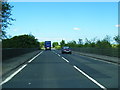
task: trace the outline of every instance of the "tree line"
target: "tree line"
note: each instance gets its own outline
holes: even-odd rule
[[[15,36],[14,37],[7,39],[3,39],[2,42],[2,47],[5,48],[39,48],[40,46],[38,40],[32,35],[25,35],[27,34],[23,35]]]
[[[59,49],[64,46],[75,47],[89,47],[104,48],[110,48],[114,47],[115,48],[119,48],[120,46],[120,36],[118,35],[113,38],[116,42],[118,44],[111,44],[110,40],[111,41],[109,36],[106,36],[104,39],[100,40],[96,40],[96,38],[92,39],[93,40],[89,40],[86,38],[84,43],[83,40],[84,39],[78,39],[78,42],[77,42],[74,40],[70,41],[66,43],[65,40],[63,40],[59,43],[57,42],[53,42],[52,45],[53,48]],[[30,34],[29,35],[25,34],[23,35],[15,36],[11,38],[3,39],[2,42],[2,47],[5,48],[44,48],[44,42],[39,42],[38,39],[34,38],[36,37]]]
[[[53,47],[58,47],[59,48],[64,46],[75,47],[90,47],[103,48],[120,48],[120,36],[118,35],[114,37],[113,38],[115,42],[116,40],[116,44],[112,44],[111,41],[110,36],[106,35],[106,37],[104,39],[100,40],[98,39],[97,41],[96,38],[91,39],[93,40],[88,40],[87,37],[83,43],[83,39],[78,39],[78,42],[77,42],[74,40],[70,41],[66,43],[65,40],[62,40],[59,45],[58,42],[53,42]]]

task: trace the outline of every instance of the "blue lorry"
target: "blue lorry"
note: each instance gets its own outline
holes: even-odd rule
[[[51,41],[45,41],[45,50],[51,50]]]

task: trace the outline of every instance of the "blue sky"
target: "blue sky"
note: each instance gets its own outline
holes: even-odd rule
[[[78,40],[79,38],[86,39],[84,38],[92,39],[95,37],[97,37],[97,39],[102,39],[107,35],[113,37],[118,34],[118,27],[114,25],[118,25],[118,3],[116,2],[11,2],[11,6],[12,4],[14,7],[12,11],[12,17],[16,19],[16,21],[14,21],[12,26],[8,29],[8,33],[12,36],[26,34],[33,34],[41,43],[41,41],[50,40],[53,42],[56,41],[60,42],[62,39],[66,40],[66,42],[73,40],[79,41]]]
[[[7,1],[14,2],[118,2],[120,0],[9,0]]]

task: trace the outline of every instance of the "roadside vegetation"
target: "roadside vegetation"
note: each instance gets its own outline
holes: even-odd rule
[[[111,41],[111,40],[110,36],[106,35],[108,36],[105,36],[105,38],[101,40],[99,39],[93,38],[92,40],[88,40],[87,37],[83,42],[83,39],[78,39],[78,42],[77,42],[74,40],[67,42],[64,41],[66,40],[62,40],[59,45],[56,46],[60,48],[55,48],[58,49],[59,49],[64,46],[68,46],[74,51],[76,51],[86,53],[90,53],[104,55],[115,57],[119,57],[120,59],[120,54],[119,56],[120,50],[120,36],[118,35],[114,37],[113,38],[112,42],[114,40],[116,43],[113,44]]]
[[[2,42],[2,47],[5,48],[39,48],[40,46],[38,40],[32,35],[18,35],[20,36],[15,36],[11,38],[7,39],[3,39]]]
[[[0,39],[7,38],[6,31],[7,33],[7,27],[8,29],[9,25],[12,25],[12,21],[14,21],[16,20],[11,17],[12,15],[11,10],[12,12],[12,8],[15,6],[11,6],[7,1],[0,1],[0,12],[1,10],[0,15],[0,22],[3,22],[1,23],[0,24]]]
[[[100,40],[101,39],[96,40],[96,38],[91,39],[93,40],[89,40],[86,38],[83,42],[83,39],[78,39],[78,42],[74,40],[67,42],[64,40],[61,41],[59,45],[58,42],[53,42],[53,47],[57,47],[55,46],[59,47],[57,46],[61,47],[65,46],[74,47],[79,47],[77,48],[81,47],[79,48],[83,47],[98,48],[119,48],[120,46],[120,36],[118,35],[114,37],[113,38],[116,43],[112,44],[111,41],[111,40],[110,36],[106,35],[104,39]]]

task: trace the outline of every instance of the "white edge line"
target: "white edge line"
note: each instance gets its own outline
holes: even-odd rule
[[[0,86],[4,84],[10,80],[16,75],[23,69],[28,65],[26,64],[24,65],[12,74],[8,77],[2,82],[1,81]],[[32,61],[42,53],[44,52],[42,51],[34,57],[28,62],[30,63]]]
[[[110,64],[117,65],[118,67],[119,64],[107,61],[99,59],[92,58],[90,59],[97,60],[103,62]]]
[[[1,83],[0,84],[1,85],[9,81],[10,80],[18,73],[28,65],[26,64],[24,65],[15,72],[12,74]]]
[[[85,76],[89,79],[96,84],[101,88],[104,90],[107,90],[104,86],[99,83],[91,77],[89,76],[77,67],[75,66],[73,66],[73,67]]]
[[[119,64],[107,61],[99,59],[97,59],[93,57],[87,57],[93,60],[97,60],[101,62],[105,62],[106,63],[115,65],[120,66]],[[85,57],[87,56],[81,55],[79,56]]]
[[[44,52],[42,51],[30,60],[27,62],[30,63],[31,62],[37,57]]]

